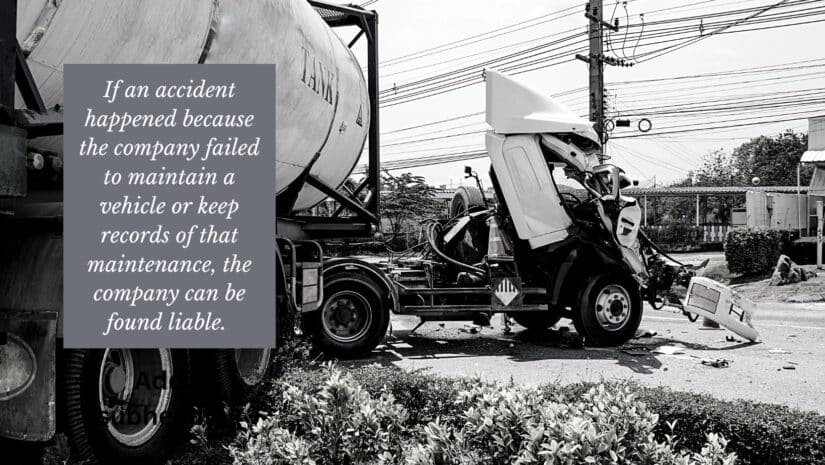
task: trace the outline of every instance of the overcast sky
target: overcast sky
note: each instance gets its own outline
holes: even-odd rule
[[[383,89],[535,45],[540,41],[493,52],[498,48],[578,28],[585,30],[584,2],[576,0],[380,0],[369,7],[379,12],[380,54],[381,62],[568,8],[581,6],[568,16],[443,53],[380,68]],[[606,67],[606,82],[609,90],[611,82],[657,78],[731,70],[825,58],[822,41],[825,36],[825,22],[749,32],[717,35],[630,68]],[[484,119],[480,116],[399,133],[391,131],[484,110],[484,87],[479,76],[477,85],[381,110],[383,161],[471,150],[483,147],[483,125],[466,126]],[[730,129],[615,140],[607,145],[613,160],[644,186],[651,185],[655,179],[659,185],[684,177],[688,170],[699,165],[703,155],[716,148],[730,149],[754,136],[779,133],[787,128],[808,130],[805,117],[793,121]],[[792,72],[739,77],[734,79],[643,85],[620,88],[614,99],[617,108],[642,107],[649,108],[675,102],[691,102],[757,93],[825,88],[825,75],[820,67]],[[630,23],[640,23],[639,14],[644,12],[646,22],[775,4],[777,0],[630,0],[626,5]],[[515,78],[544,93],[555,94],[588,85],[587,64],[575,61],[523,74]],[[486,175],[490,161],[482,159],[404,170],[425,176],[430,185],[463,183],[462,168],[468,164]],[[685,124],[714,125],[715,121],[797,111],[795,107],[778,110],[764,109],[763,113],[729,114],[675,119],[651,116],[654,128]],[[587,94],[584,90],[559,98],[578,114],[587,114]],[[622,31],[611,38],[619,54],[631,55],[633,43],[626,43],[622,52]],[[418,139],[477,130],[478,134],[438,139],[427,142],[410,142]],[[700,20],[678,25],[696,28],[676,37],[688,39],[699,35]],[[798,109],[813,114],[825,114],[825,105],[815,104]],[[730,86],[731,82],[781,77],[781,79]],[[635,128],[615,130],[613,136],[639,134]],[[621,2],[615,10],[622,25],[627,22]],[[606,0],[605,15],[611,17],[615,2]],[[822,1],[784,11],[822,7]],[[725,87],[713,89],[718,83],[729,83]],[[677,6],[676,10],[654,12]],[[746,17],[747,13],[725,19]],[[825,19],[821,14],[810,18]],[[730,30],[747,28],[746,24]],[[672,89],[684,89],[674,94]]]

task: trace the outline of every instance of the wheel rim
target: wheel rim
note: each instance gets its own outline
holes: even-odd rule
[[[612,284],[604,287],[599,293],[595,303],[595,314],[600,325],[607,331],[616,331],[620,330],[626,325],[630,318],[632,302],[628,292],[623,286]]]
[[[347,343],[358,340],[366,334],[372,321],[372,310],[371,306],[365,297],[353,291],[340,291],[327,298],[322,310],[322,325],[325,333],[332,339],[338,342]]]
[[[157,432],[166,419],[163,414],[168,410],[172,394],[173,371],[172,356],[170,349],[106,349],[100,366],[98,396],[101,412],[107,415],[107,429],[114,439],[124,445],[132,447],[140,446],[150,440]]]
[[[271,353],[271,349],[235,349],[235,364],[237,368],[238,374],[243,382],[248,386],[255,386],[261,382],[269,368]]]

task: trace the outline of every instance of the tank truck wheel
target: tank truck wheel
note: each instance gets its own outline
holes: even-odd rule
[[[465,213],[470,210],[479,207],[486,207],[481,191],[477,187],[469,186],[460,186],[455,192],[450,204],[449,215],[452,218]]]
[[[515,312],[509,314],[518,324],[532,331],[539,331],[547,329],[556,324],[562,317],[560,312],[553,310],[548,311],[526,312]]]
[[[242,403],[251,391],[265,382],[273,367],[273,350],[269,348],[262,349],[211,349],[192,352],[193,365],[197,368],[196,379],[206,387],[206,395],[201,399],[215,416],[224,420],[229,423],[231,419],[225,417],[226,407],[233,407]]]
[[[62,410],[66,432],[71,446],[82,463],[130,465],[159,464],[164,462],[186,428],[191,417],[190,390],[190,361],[188,351],[164,349],[87,349],[67,351],[64,368],[64,386],[65,400]]]
[[[583,336],[586,344],[592,346],[614,346],[623,344],[634,336],[641,322],[643,305],[639,285],[629,277],[624,277],[616,271],[589,278],[580,293],[578,313],[574,311],[573,323],[578,333]]]
[[[371,280],[355,273],[339,273],[326,280],[324,288],[324,302],[320,309],[304,315],[304,322],[308,333],[311,337],[314,346],[328,355],[339,358],[355,358],[367,355],[380,343],[386,333],[389,322],[389,315],[377,286]]]

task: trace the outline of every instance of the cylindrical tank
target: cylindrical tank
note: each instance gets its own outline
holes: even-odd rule
[[[279,193],[292,184],[316,153],[322,154],[310,172],[329,185],[339,187],[346,181],[362,151],[370,121],[368,94],[361,67],[348,48],[305,0],[230,1],[226,0],[29,0],[18,3],[18,39],[29,54],[28,63],[48,107],[63,103],[62,64],[67,63],[275,63],[277,96],[276,123],[276,188]],[[324,194],[306,185],[300,194],[294,210],[308,209],[325,198]],[[36,140],[38,148],[60,153],[61,137]]]

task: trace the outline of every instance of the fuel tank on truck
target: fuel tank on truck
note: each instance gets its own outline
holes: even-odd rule
[[[349,49],[305,0],[265,0],[251,1],[217,0],[27,0],[18,2],[18,39],[28,54],[28,63],[48,108],[63,103],[63,63],[276,63],[276,188],[279,193],[293,183],[317,152],[322,154],[310,172],[332,187],[340,187],[352,172],[363,148],[370,122],[367,87],[359,64]],[[322,201],[325,195],[305,185],[293,210],[307,209]],[[61,155],[61,137],[48,137],[33,142],[34,147]],[[18,97],[17,107],[24,105]]]

